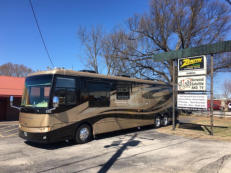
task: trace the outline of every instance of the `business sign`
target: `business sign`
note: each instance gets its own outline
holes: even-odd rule
[[[207,111],[207,95],[191,94],[178,94],[177,97],[177,107],[178,109],[182,109],[199,110],[206,109]]]
[[[206,91],[206,76],[189,76],[187,77],[178,77],[178,91]]]
[[[207,63],[206,60],[206,56],[203,55],[203,56],[192,57],[180,59],[178,59],[178,76],[182,76],[199,75],[206,75],[206,67]]]

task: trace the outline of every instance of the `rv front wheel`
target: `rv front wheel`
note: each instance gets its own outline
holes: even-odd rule
[[[85,124],[81,125],[77,130],[75,136],[75,142],[79,144],[81,144],[86,143],[90,141],[92,137],[92,133],[91,128],[89,125]]]

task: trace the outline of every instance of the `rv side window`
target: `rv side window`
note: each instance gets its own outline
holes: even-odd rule
[[[71,78],[57,77],[56,79],[55,96],[57,96],[59,97],[60,105],[72,105],[76,104],[76,86],[75,79]]]
[[[126,100],[130,99],[130,85],[118,85],[117,88],[116,96],[117,100]]]
[[[108,83],[98,82],[88,81],[90,82],[87,82],[88,97],[89,101],[89,106],[92,107],[106,107],[110,105],[110,85]]]
[[[56,87],[69,88],[75,88],[75,79],[71,78],[57,77],[56,80]]]

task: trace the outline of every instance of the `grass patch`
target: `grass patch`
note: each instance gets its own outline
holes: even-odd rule
[[[225,117],[214,117],[214,124],[213,131],[214,135],[212,136],[210,135],[211,131],[210,121],[210,117],[206,116],[197,116],[191,115],[193,116],[180,116],[179,120],[180,120],[181,123],[177,124],[176,129],[175,131],[172,130],[172,126],[164,127],[157,129],[158,132],[164,133],[194,138],[195,137],[207,139],[231,141],[231,118]]]

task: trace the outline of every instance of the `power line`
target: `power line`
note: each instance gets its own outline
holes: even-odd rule
[[[29,0],[30,6],[32,10],[33,14],[37,27],[40,34],[41,39],[43,43],[45,50],[50,61],[50,62],[54,68],[54,63],[53,63],[50,55],[44,40],[42,33],[40,29],[36,15],[34,10],[33,5],[31,0]]]

